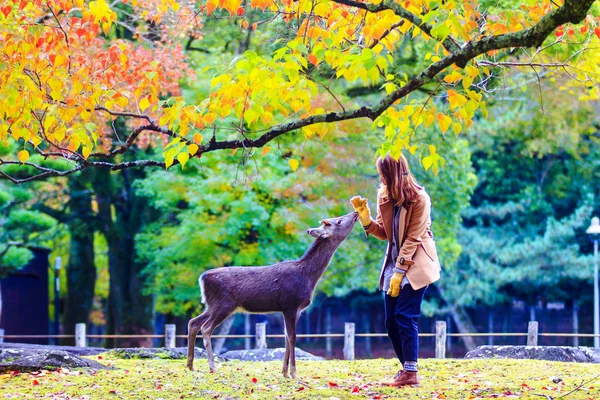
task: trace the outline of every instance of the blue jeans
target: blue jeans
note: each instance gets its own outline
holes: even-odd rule
[[[394,297],[384,294],[385,302],[384,301],[386,318],[385,322],[388,335],[392,342],[396,354],[403,366],[405,361],[418,361],[419,342],[418,333],[418,321],[421,311],[421,307],[426,287],[414,291],[410,284],[406,284],[401,290],[398,297]]]

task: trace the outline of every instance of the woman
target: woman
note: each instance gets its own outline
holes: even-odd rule
[[[381,240],[388,240],[388,245],[380,276],[380,290],[385,291],[385,305],[386,327],[393,346],[402,366],[400,370],[389,384],[398,387],[419,384],[417,363],[418,359],[418,320],[425,291],[428,285],[440,279],[440,269],[435,246],[430,228],[431,201],[423,187],[419,186],[409,170],[408,162],[402,154],[397,161],[389,155],[376,161],[381,183],[377,201],[377,217],[373,221],[366,199],[356,195],[350,200],[359,217],[367,236],[372,235]]]

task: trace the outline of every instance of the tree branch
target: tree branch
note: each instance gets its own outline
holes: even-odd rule
[[[420,17],[412,13],[393,0],[385,0],[378,4],[368,3],[363,3],[353,0],[332,0],[337,3],[365,10],[372,13],[376,13],[387,10],[391,10],[398,16],[407,20],[431,37],[437,40],[431,33],[432,27],[428,24],[423,22]],[[456,40],[449,36],[447,38],[439,42],[450,52],[455,52],[460,50],[460,46]]]
[[[432,64],[403,86],[386,96],[379,102],[370,107],[363,106],[357,109],[310,116],[272,127],[256,139],[217,141],[214,137],[205,145],[200,146],[195,157],[199,157],[204,153],[222,149],[253,148],[261,147],[283,134],[317,123],[329,123],[360,118],[369,118],[373,121],[396,102],[430,82],[441,72],[453,64],[463,65],[486,52],[516,47],[540,47],[544,41],[557,27],[566,23],[580,23],[595,0],[565,0],[564,5],[543,16],[538,23],[527,29],[495,36],[487,36],[477,41],[465,43],[461,48],[442,59]],[[21,179],[12,178],[0,170],[0,176],[8,179],[15,183],[22,183],[45,178],[51,176],[67,176],[88,167],[98,167],[118,170],[135,167],[157,166],[165,169],[165,163],[153,160],[144,160],[115,163],[85,160],[73,160],[79,165],[67,171],[50,170],[42,166],[29,165],[43,172],[37,175]],[[132,146],[138,135],[143,131],[148,130],[179,138],[188,144],[192,142],[163,127],[158,126],[153,122],[132,132],[125,145],[107,154],[96,154],[97,157],[108,157],[123,153]],[[352,0],[333,0],[342,3],[371,11],[382,6],[359,3]],[[22,164],[16,161],[4,161],[0,158],[0,164]],[[390,3],[383,1],[383,5]]]

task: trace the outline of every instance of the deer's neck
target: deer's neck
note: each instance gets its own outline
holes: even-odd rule
[[[331,240],[321,239],[316,239],[309,248],[304,255],[300,258],[299,263],[303,271],[310,279],[313,288],[324,272],[331,260],[339,244]]]

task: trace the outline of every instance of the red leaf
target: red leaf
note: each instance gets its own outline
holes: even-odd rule
[[[580,32],[583,34],[585,34],[586,33],[588,28],[586,27],[588,26],[583,26],[580,28]]]
[[[559,27],[554,33],[556,37],[562,37],[564,35],[564,31],[563,31],[562,27]]]
[[[38,380],[34,379],[32,382],[33,387],[34,386],[38,386],[39,384]]]
[[[352,393],[359,393],[359,391],[360,391],[358,387],[354,387],[352,390]]]
[[[574,31],[573,29],[569,29],[568,28],[567,33],[569,37],[573,36],[575,32]]]
[[[596,27],[594,30],[594,32],[599,39],[600,39],[600,27]]]
[[[0,10],[4,15],[5,18],[9,15],[12,10],[12,7],[9,5],[3,6],[5,7],[0,8]]]
[[[296,390],[297,392],[302,391],[305,389],[302,385],[301,387],[300,387]]]
[[[328,382],[328,385],[331,387],[338,387],[340,386],[336,383],[334,382]]]
[[[245,11],[244,7],[239,7],[237,10],[237,14],[238,16],[242,16],[243,15]]]
[[[257,378],[253,377],[252,380],[253,383],[257,383],[258,382]]]

